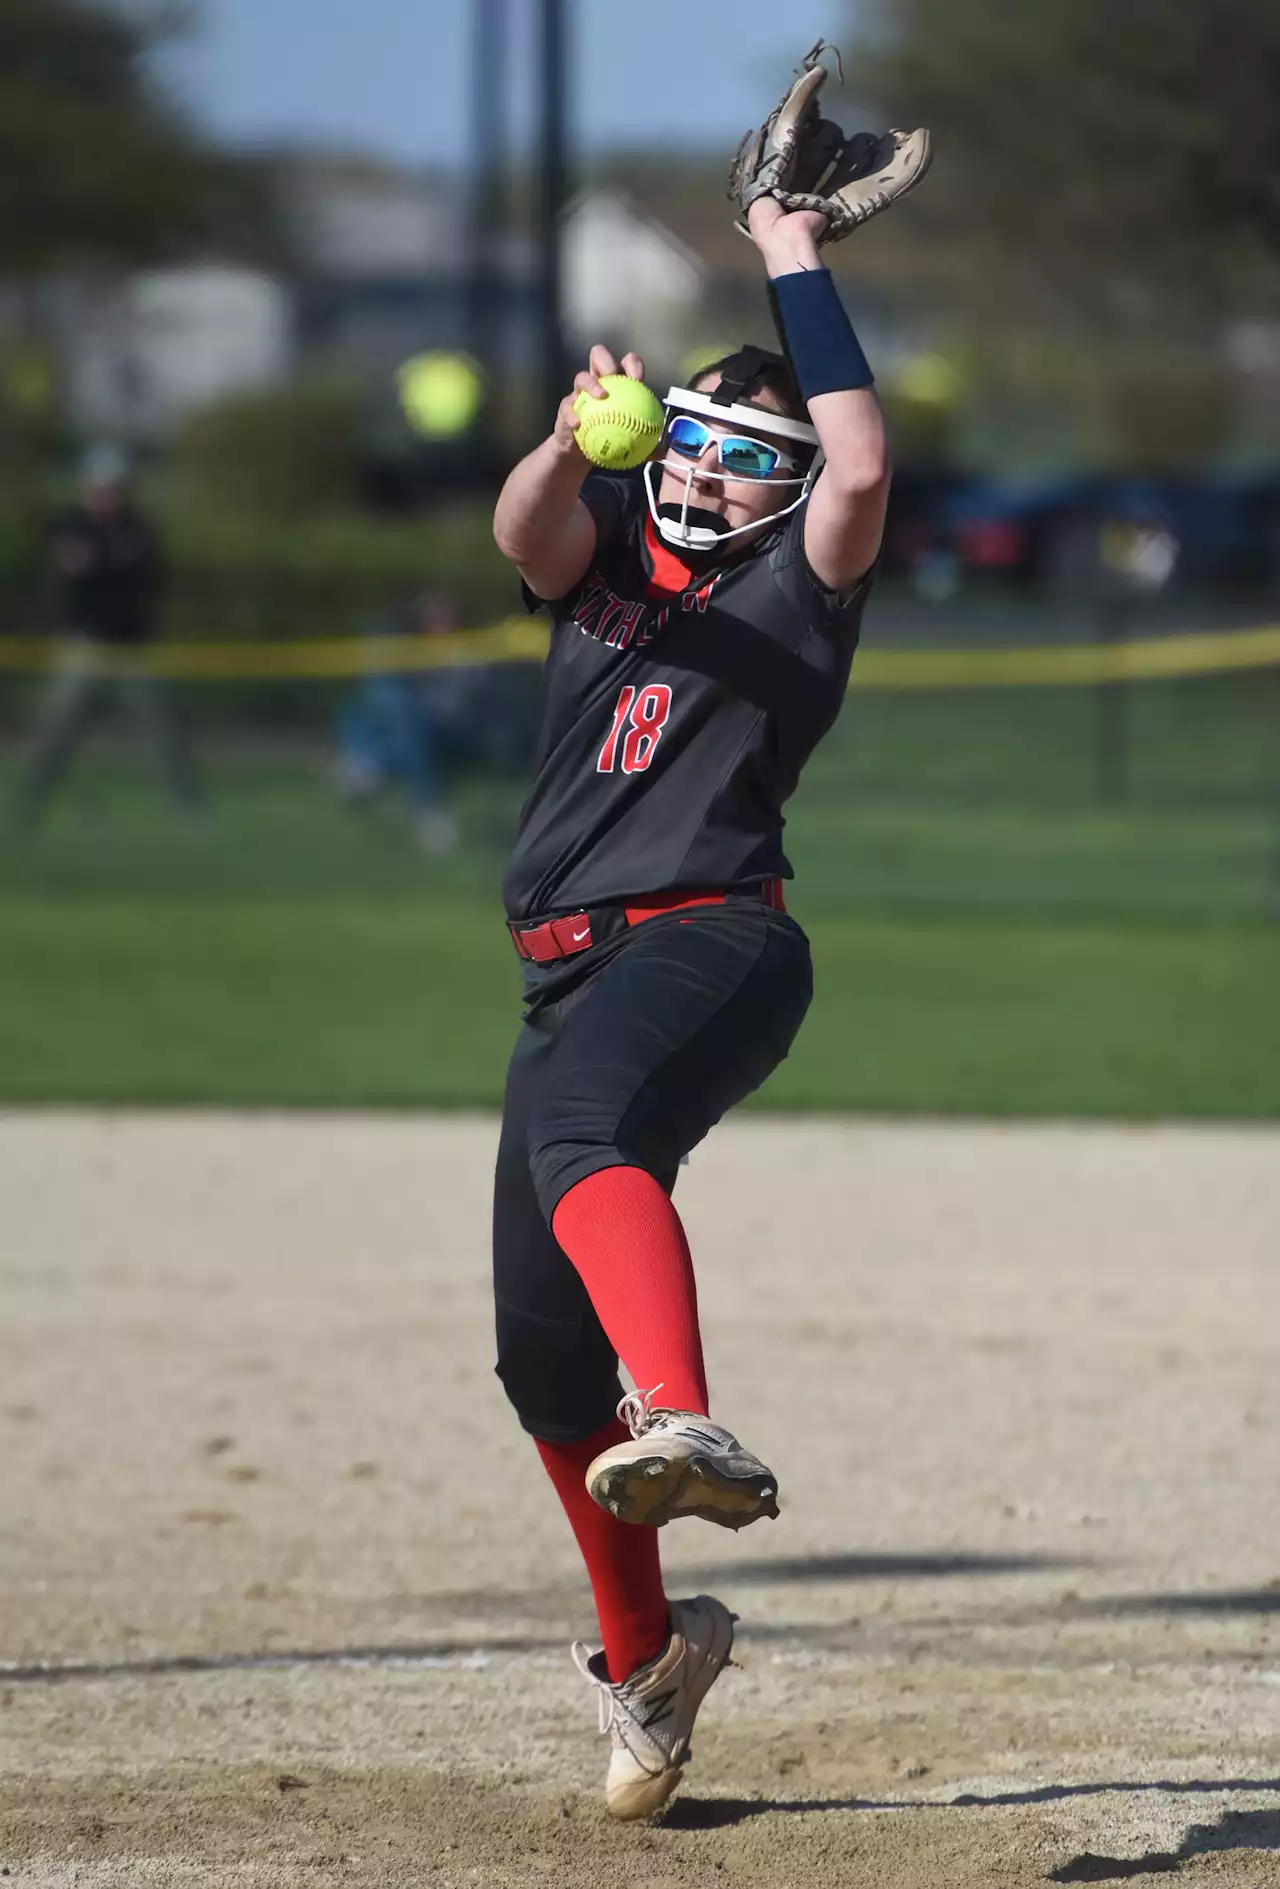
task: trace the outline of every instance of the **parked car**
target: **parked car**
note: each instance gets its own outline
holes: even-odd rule
[[[924,593],[945,597],[977,578],[1077,594],[1132,581],[1148,589],[1169,583],[1251,591],[1280,589],[1280,470],[1152,477],[1069,474],[1005,479],[955,473],[914,475],[908,470],[896,478],[886,535],[885,569],[911,578]]]

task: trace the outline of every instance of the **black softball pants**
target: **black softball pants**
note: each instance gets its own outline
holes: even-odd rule
[[[808,941],[795,920],[750,898],[732,897],[724,903],[658,915],[552,971],[531,973],[529,1008],[509,1066],[495,1181],[493,1247],[498,1359],[497,1372],[526,1432],[547,1442],[569,1443],[593,1435],[609,1422],[621,1393],[616,1357],[576,1270],[550,1231],[553,1212],[568,1189],[597,1170],[622,1165],[644,1168],[671,1194],[680,1160],[728,1110],[761,1085],[789,1050],[812,998],[812,969]]]

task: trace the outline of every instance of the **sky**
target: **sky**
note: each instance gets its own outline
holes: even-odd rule
[[[187,44],[167,57],[168,80],[206,126],[236,144],[301,142],[368,150],[413,163],[448,163],[466,152],[470,0],[204,0],[201,27]],[[571,0],[571,110],[577,147],[587,151],[647,145],[732,149],[775,99],[782,82],[816,38],[837,31],[850,8],[838,0],[657,0]],[[535,0],[506,0],[510,25],[508,94],[514,139],[527,142],[531,116],[531,31]]]

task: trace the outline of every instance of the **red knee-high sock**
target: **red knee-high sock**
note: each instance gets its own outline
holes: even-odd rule
[[[553,1234],[582,1278],[603,1328],[640,1390],[661,1386],[659,1406],[709,1414],[692,1263],[682,1224],[666,1192],[646,1170],[619,1165],[593,1173],[569,1189],[556,1207],[552,1222]]]
[[[597,1504],[586,1489],[585,1472],[596,1454],[630,1436],[625,1426],[616,1419],[593,1437],[571,1444],[552,1444],[537,1439],[536,1447],[558,1493],[573,1530],[589,1574],[611,1680],[619,1684],[661,1651],[670,1633],[669,1610],[661,1578],[657,1528],[620,1522]]]

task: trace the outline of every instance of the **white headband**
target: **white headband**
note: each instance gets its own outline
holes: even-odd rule
[[[737,403],[719,403],[706,393],[673,386],[668,389],[664,404],[668,410],[673,408],[720,421],[746,425],[758,431],[776,434],[780,437],[814,446],[818,446],[818,434],[814,425],[793,420],[770,410]]]

